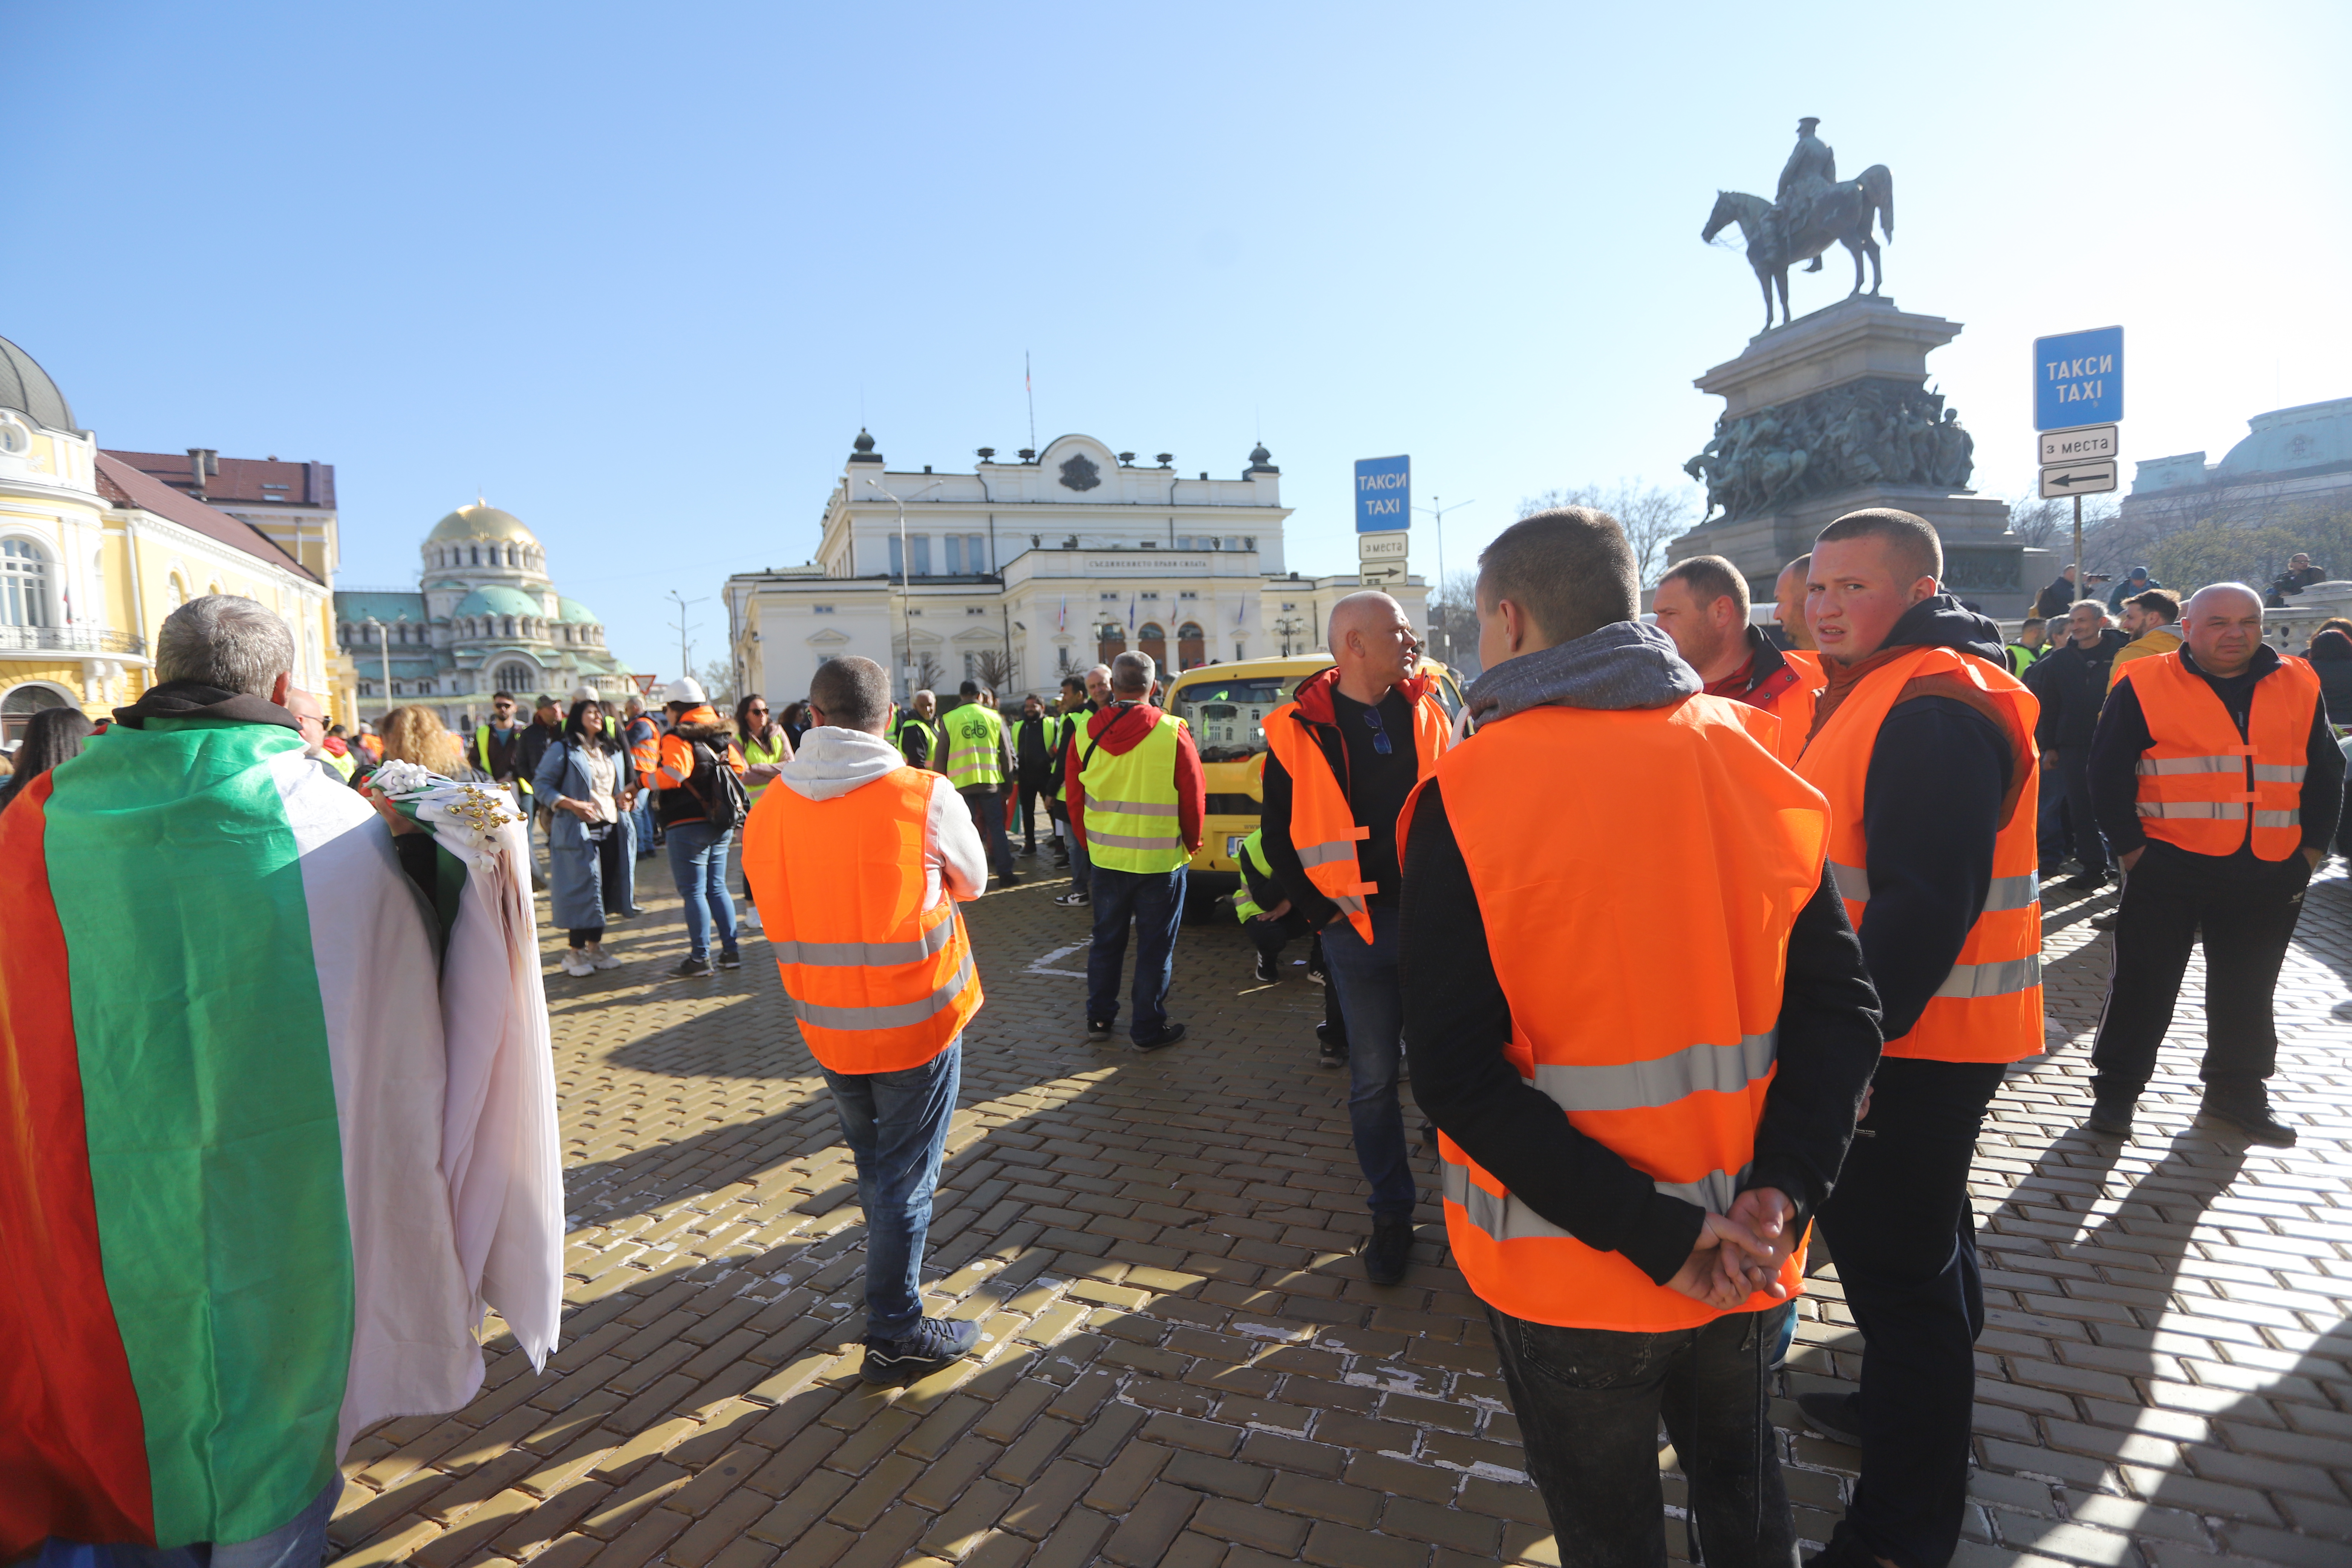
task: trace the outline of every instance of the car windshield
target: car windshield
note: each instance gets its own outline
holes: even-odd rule
[[[1296,678],[1259,677],[1225,679],[1199,679],[1187,682],[1175,693],[1172,710],[1191,726],[1202,763],[1238,762],[1265,750],[1264,719],[1289,700]]]

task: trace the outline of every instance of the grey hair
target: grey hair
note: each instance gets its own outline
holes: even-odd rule
[[[1156,676],[1156,663],[1149,655],[1131,650],[1122,652],[1116,656],[1109,668],[1110,685],[1115,693],[1150,691]]]
[[[2095,611],[2104,621],[2110,614],[2107,605],[2104,601],[2095,598],[2084,598],[2074,602],[2069,607],[2069,616],[2076,610],[2090,608]]]
[[[1092,667],[1089,667],[1083,674],[1091,675],[1098,673],[1104,676],[1107,680],[1110,678],[1112,672],[1109,665],[1098,663]]]
[[[241,595],[216,594],[194,598],[167,616],[157,637],[155,670],[159,681],[187,680],[231,692],[270,698],[278,677],[291,673],[296,657],[294,639],[283,618],[258,602]]]

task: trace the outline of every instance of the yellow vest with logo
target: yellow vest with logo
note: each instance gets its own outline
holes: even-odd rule
[[[1124,754],[1116,755],[1081,737],[1079,746],[1084,836],[1088,857],[1093,866],[1136,874],[1163,874],[1187,865],[1191,858],[1182,838],[1175,773],[1182,726],[1175,717],[1163,714],[1151,732]]]
[[[939,721],[947,752],[943,771],[956,789],[1000,789],[1003,782],[1003,723],[1000,712],[976,700],[958,708]]]

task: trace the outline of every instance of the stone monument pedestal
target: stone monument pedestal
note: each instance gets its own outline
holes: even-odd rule
[[[1696,386],[1727,400],[1712,442],[1688,467],[1709,485],[1710,519],[1673,542],[1671,555],[1722,554],[1748,577],[1754,596],[1768,601],[1780,566],[1809,551],[1821,528],[1849,510],[1894,507],[1923,517],[1937,528],[1944,544],[1947,588],[1998,618],[2021,615],[2056,565],[2053,552],[2030,550],[2009,532],[2007,504],[1965,488],[1972,471],[1973,441],[1926,385],[1926,354],[1956,338],[1962,327],[1943,318],[1904,312],[1887,300],[1856,296],[1754,337],[1744,353],[1696,379]]]

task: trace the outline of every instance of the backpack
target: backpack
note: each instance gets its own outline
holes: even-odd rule
[[[722,752],[716,755],[700,741],[691,743],[696,765],[696,775],[709,782],[692,793],[703,805],[714,832],[730,832],[744,821],[750,807],[749,795],[741,781]]]

